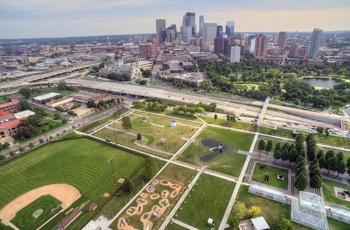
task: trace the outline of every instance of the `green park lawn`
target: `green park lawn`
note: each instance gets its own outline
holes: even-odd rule
[[[46,195],[40,197],[36,200],[31,203],[18,212],[17,212],[15,217],[11,220],[11,222],[21,229],[33,229],[33,230],[39,227],[43,224],[50,218],[56,214],[51,211],[51,210],[58,207],[58,205],[62,203],[62,202],[56,199],[50,195]],[[42,214],[36,218],[33,215],[34,212],[39,209],[42,209]]]
[[[343,148],[350,149],[350,138],[344,137],[332,136],[334,135],[327,136],[324,134],[318,134],[314,135],[316,143],[322,144],[330,146],[340,147]]]
[[[260,169],[260,167],[264,164],[258,163],[256,163],[254,172],[252,180],[257,182],[278,188],[285,189],[283,190],[288,190],[288,170],[277,168],[272,166],[268,166],[264,169]],[[277,175],[284,175],[284,180],[281,180],[277,179]],[[265,175],[269,175],[269,181],[264,181]]]
[[[290,130],[285,129],[281,128],[278,127],[277,130],[272,129],[274,128],[260,127],[260,131],[258,131],[262,134],[265,134],[275,136],[287,138],[294,139],[293,134],[294,133]]]
[[[248,186],[241,186],[240,190],[239,195],[236,200],[244,203],[247,208],[250,208],[252,205],[257,206],[261,209],[261,214],[265,219],[270,226],[271,226],[274,220],[281,217],[290,220],[291,216],[291,205],[285,205],[279,202],[271,200],[252,194],[248,192]],[[327,217],[330,230],[348,229],[349,224],[342,222],[338,221]],[[310,228],[291,221],[293,229],[302,230],[306,230]]]
[[[104,138],[109,135],[113,141],[113,135],[118,143],[125,144],[131,147],[135,146],[134,142],[136,138],[136,134],[140,131],[143,136],[143,140],[138,144],[146,145],[151,148],[156,149],[167,152],[171,154],[175,153],[186,141],[181,139],[182,137],[186,138],[190,138],[200,126],[196,123],[191,122],[190,124],[184,120],[179,120],[177,127],[171,127],[170,124],[172,119],[168,117],[156,116],[148,114],[148,116],[145,115],[146,119],[147,120],[143,120],[143,116],[132,115],[130,119],[133,125],[132,125],[131,129],[127,130],[129,132],[133,135],[127,134],[129,137],[125,137],[118,141],[120,132],[122,130],[124,130],[121,123],[111,124],[110,129],[106,128],[96,133],[95,135]],[[165,139],[165,145],[159,143],[161,139]],[[148,148],[144,148],[146,152]],[[112,129],[117,129],[116,132]],[[138,147],[143,147],[139,145]]]
[[[176,214],[174,218],[179,220],[190,225],[199,229],[208,229],[207,222],[208,218],[212,218],[216,226],[219,226],[228,204],[230,198],[235,187],[235,183],[227,181],[223,179],[211,176],[204,174],[202,174],[197,183],[193,188]]]
[[[171,222],[171,223],[168,224],[165,229],[168,230],[186,230],[188,229],[181,226]]]
[[[322,184],[324,195],[325,200],[333,203],[345,206],[349,208],[350,208],[350,202],[341,200],[336,197],[335,194],[333,186],[334,187],[336,187],[346,189],[350,189],[350,185],[346,185],[341,183],[332,181],[330,180],[322,179]]]
[[[212,138],[225,143],[231,146],[232,150],[218,156],[211,161],[206,163],[207,167],[213,170],[238,177],[240,173],[247,155],[237,153],[237,150],[242,150],[249,151],[249,149],[253,139],[253,134],[242,133],[224,129],[220,128],[210,127],[206,127],[200,134],[196,139],[178,158],[178,160],[192,164],[200,166],[204,163],[199,160],[200,156],[209,152],[209,149],[201,144],[201,140],[207,138]]]
[[[102,143],[85,138],[80,138],[72,140],[51,143],[30,152],[21,157],[8,162],[0,167],[0,185],[0,192],[1,196],[0,203],[0,209],[17,197],[31,190],[45,185],[57,183],[66,183],[75,187],[81,192],[82,196],[79,200],[75,202],[75,208],[88,200],[92,200],[100,205],[107,200],[101,195],[106,192],[112,194],[114,193],[111,165],[107,163],[108,159],[114,157],[114,164],[116,179],[129,177],[141,167],[144,161],[144,157],[129,153]],[[117,183],[117,188],[121,188],[121,184]],[[55,219],[57,224],[59,221]]]
[[[197,127],[199,128],[202,124],[202,122],[194,122],[190,120],[186,119],[179,118],[170,116],[166,116],[156,115],[153,113],[149,113],[138,111],[137,110],[134,114],[134,115],[142,118],[143,116],[147,117],[150,121],[151,122],[158,125],[169,126],[171,125],[172,120],[175,120],[177,124],[192,126]]]
[[[205,116],[201,116],[201,120],[202,119],[209,124],[218,125],[226,127],[229,127],[237,129],[244,130],[248,131],[255,132],[256,130],[255,124],[248,123],[244,122],[238,122],[240,121],[234,122],[227,122],[227,120],[222,118],[222,117],[215,120],[214,118]],[[222,114],[219,116],[223,116]]]

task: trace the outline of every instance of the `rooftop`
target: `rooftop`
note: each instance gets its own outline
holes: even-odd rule
[[[47,94],[42,95],[32,98],[35,100],[40,101],[53,98],[54,97],[60,95],[59,93],[49,93]]]
[[[34,112],[29,110],[26,110],[21,112],[15,113],[15,116],[17,119],[26,118],[30,116],[35,114]]]

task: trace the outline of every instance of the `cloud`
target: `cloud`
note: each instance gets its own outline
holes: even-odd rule
[[[28,0],[24,1],[0,0],[0,31],[6,31],[0,34],[1,38],[22,37],[39,37],[70,36],[112,34],[141,33],[150,33],[155,32],[155,19],[164,17],[167,21],[167,25],[176,24],[180,28],[182,21],[182,17],[187,11],[195,12],[197,23],[199,15],[205,15],[205,22],[216,22],[222,25],[227,21],[236,21],[236,31],[249,31],[310,30],[314,27],[319,27],[327,30],[336,29],[349,29],[349,18],[350,0],[254,0],[245,1],[237,0],[119,0]]]

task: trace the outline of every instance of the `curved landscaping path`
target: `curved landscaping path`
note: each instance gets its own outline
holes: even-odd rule
[[[40,197],[44,195],[50,195],[62,202],[62,210],[68,207],[81,196],[79,190],[72,186],[67,184],[51,184],[34,189],[18,197],[14,200],[9,203],[4,207],[0,211],[0,217],[5,220],[10,221],[16,216],[16,213]]]

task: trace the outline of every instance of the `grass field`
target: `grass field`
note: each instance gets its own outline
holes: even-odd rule
[[[190,225],[199,229],[208,229],[207,222],[208,218],[213,218],[215,225],[219,226],[234,188],[236,184],[219,178],[203,174],[199,179],[197,183],[193,188],[189,195],[181,206],[174,218],[179,220]]]
[[[209,124],[219,125],[222,126],[226,127],[230,127],[243,130],[255,132],[256,130],[255,124],[248,123],[242,122],[234,122],[228,123],[226,119],[223,119],[219,118],[215,120],[214,118],[203,116],[201,116],[202,119]],[[222,114],[221,116],[223,116]]]
[[[201,144],[201,140],[205,138],[212,138],[225,143],[231,146],[232,150],[218,156],[211,161],[206,163],[207,167],[220,172],[238,177],[245,160],[247,156],[237,153],[237,150],[241,149],[242,150],[248,151],[253,139],[253,135],[219,128],[210,127],[206,127],[196,139],[178,158],[178,160],[200,166],[204,163],[199,160],[199,156],[208,153],[209,149]]]
[[[260,127],[260,133],[265,134],[281,137],[287,138],[294,139],[293,134],[294,133],[290,130],[279,128],[276,129],[278,130],[275,130],[271,128],[264,127]]]
[[[340,147],[350,149],[350,138],[345,137],[331,136],[327,136],[323,134],[318,134],[314,135],[316,143],[324,144],[326,145]]]
[[[173,183],[179,184],[183,187],[180,192],[184,190],[189,181],[194,177],[196,172],[192,170],[175,165],[169,164],[167,167],[157,178],[159,181],[164,180],[169,181]],[[143,224],[140,221],[140,217],[142,214],[139,215],[129,216],[124,212],[120,217],[127,218],[130,220],[129,225],[133,226],[134,228],[141,229],[143,228]],[[143,213],[148,212],[153,206],[159,202],[159,200],[152,200],[147,198],[148,203],[143,207]],[[163,221],[158,217],[153,217],[153,215],[150,219],[153,223],[153,228],[159,228]],[[159,184],[154,187],[156,192],[159,193],[164,190],[173,191],[173,190],[166,186],[163,186]],[[168,198],[170,204],[175,204],[177,200],[182,196],[179,194],[174,198],[170,198],[170,195]],[[119,218],[109,226],[113,229],[118,229],[117,225]],[[172,210],[170,206],[163,215],[163,216],[167,214]],[[137,206],[136,201],[130,206]],[[145,193],[149,193],[145,191]]]
[[[264,169],[260,169],[260,167],[264,164],[258,163],[257,162],[255,168],[254,173],[252,179],[254,181],[272,186],[286,190],[288,190],[288,171],[284,169],[277,168],[272,166],[268,166]],[[283,175],[285,180],[281,180],[277,179],[277,175]],[[269,175],[269,181],[264,181],[265,175]]]
[[[187,230],[187,228],[185,228],[179,225],[173,223],[169,223],[166,227],[165,229],[168,230]]]
[[[107,192],[112,194],[114,191],[113,180],[111,172],[111,166],[107,162],[109,158],[115,157],[114,166],[117,179],[121,178],[129,177],[142,166],[145,157],[143,157],[120,150],[99,142],[84,138],[61,142],[51,143],[35,150],[0,167],[0,185],[0,194],[2,194],[0,201],[0,209],[15,198],[35,188],[50,184],[59,183],[67,183],[77,188],[82,194],[82,198],[78,200],[76,205],[80,205],[89,199],[94,201],[99,205],[107,200],[101,195]],[[117,187],[122,186],[118,182]]]
[[[14,224],[18,227],[18,228],[23,229],[33,230],[39,227],[43,224],[50,218],[56,214],[51,211],[51,210],[57,207],[61,202],[50,195],[46,195],[40,197],[36,200],[28,205],[18,212],[17,213],[15,217],[10,221]],[[33,215],[34,212],[39,209],[42,209],[43,211],[41,215],[36,218]]]
[[[340,183],[324,179],[322,179],[322,185],[324,193],[324,196],[325,200],[333,203],[345,206],[349,208],[350,208],[350,202],[341,200],[337,198],[336,198],[333,186],[345,189],[350,189],[350,185],[347,185]]]

